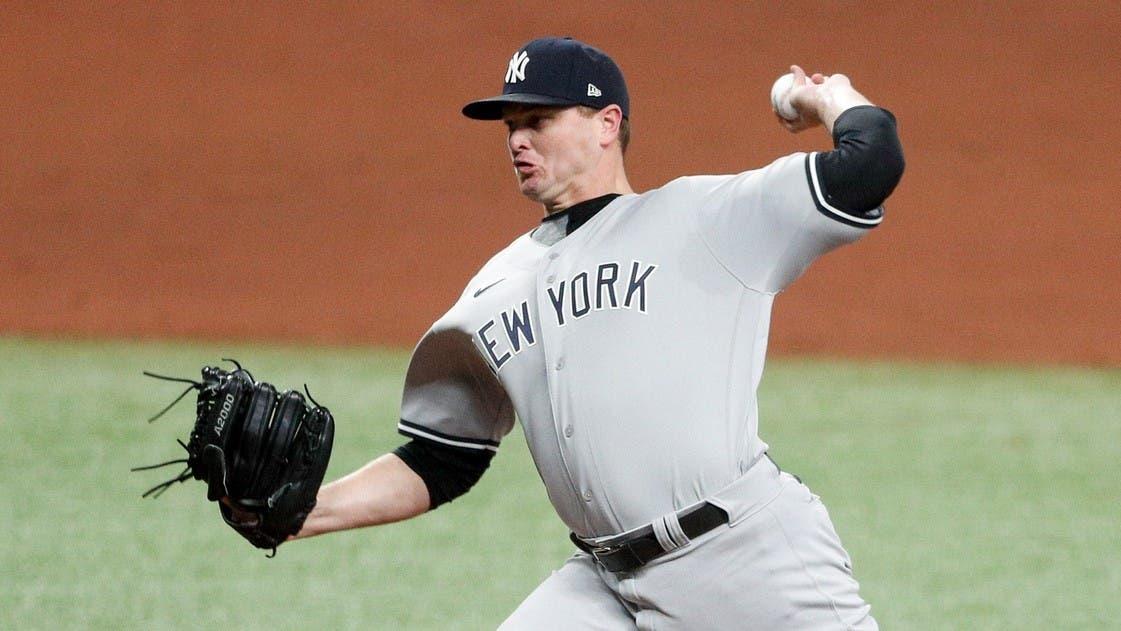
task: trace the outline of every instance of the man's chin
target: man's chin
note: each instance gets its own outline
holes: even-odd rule
[[[521,194],[532,201],[536,202],[540,202],[541,200],[540,190],[532,184],[530,180],[524,180],[519,183],[519,189]]]

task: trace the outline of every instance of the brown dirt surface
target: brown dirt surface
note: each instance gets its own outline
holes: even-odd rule
[[[897,114],[908,160],[908,173],[888,205],[888,221],[859,244],[824,258],[777,303],[771,349],[788,354],[1121,364],[1120,218],[1117,209],[1121,127],[1115,124],[1121,4],[1024,2],[985,5],[786,2],[779,4],[617,2],[600,5],[564,1],[541,13],[517,2],[412,4],[216,6],[199,3],[103,5],[8,2],[0,13],[0,333],[34,336],[232,338],[335,343],[410,345],[448,306],[484,260],[539,219],[540,209],[516,195],[499,125],[471,122],[458,114],[464,101],[498,92],[509,55],[520,43],[543,34],[571,35],[607,49],[625,70],[631,88],[635,139],[627,161],[633,182],[641,191],[683,174],[731,172],[754,168],[790,151],[829,148],[824,133],[790,136],[775,123],[768,106],[768,86],[791,63],[850,75],[858,89]]]

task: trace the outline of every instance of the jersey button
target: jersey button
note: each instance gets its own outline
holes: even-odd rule
[[[592,498],[592,493],[589,491],[584,491],[582,495],[583,499],[587,502],[591,502]]]
[[[573,427],[570,425],[564,428],[564,436],[566,437],[570,437],[573,435],[574,431]]]
[[[566,364],[565,359],[563,356],[556,361],[555,368],[558,371],[563,370]]]
[[[556,252],[553,252],[549,254],[548,258],[551,260],[555,260],[559,258],[560,254]]]
[[[554,283],[556,279],[556,275],[549,275],[546,279],[546,283],[550,284]]]

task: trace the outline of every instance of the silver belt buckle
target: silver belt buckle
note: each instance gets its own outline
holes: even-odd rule
[[[601,555],[607,555],[617,551],[619,549],[619,545],[614,547],[597,547],[591,549],[591,554],[596,561],[602,565]]]
[[[600,548],[594,548],[591,550],[591,554],[595,561],[602,566],[604,565],[603,561],[600,558],[600,554],[607,554],[608,550]]]

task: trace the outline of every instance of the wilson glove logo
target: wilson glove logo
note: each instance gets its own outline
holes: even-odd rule
[[[234,393],[227,393],[222,405],[220,413],[215,424],[215,431],[218,436],[221,436],[222,432],[232,410],[234,398]]]

